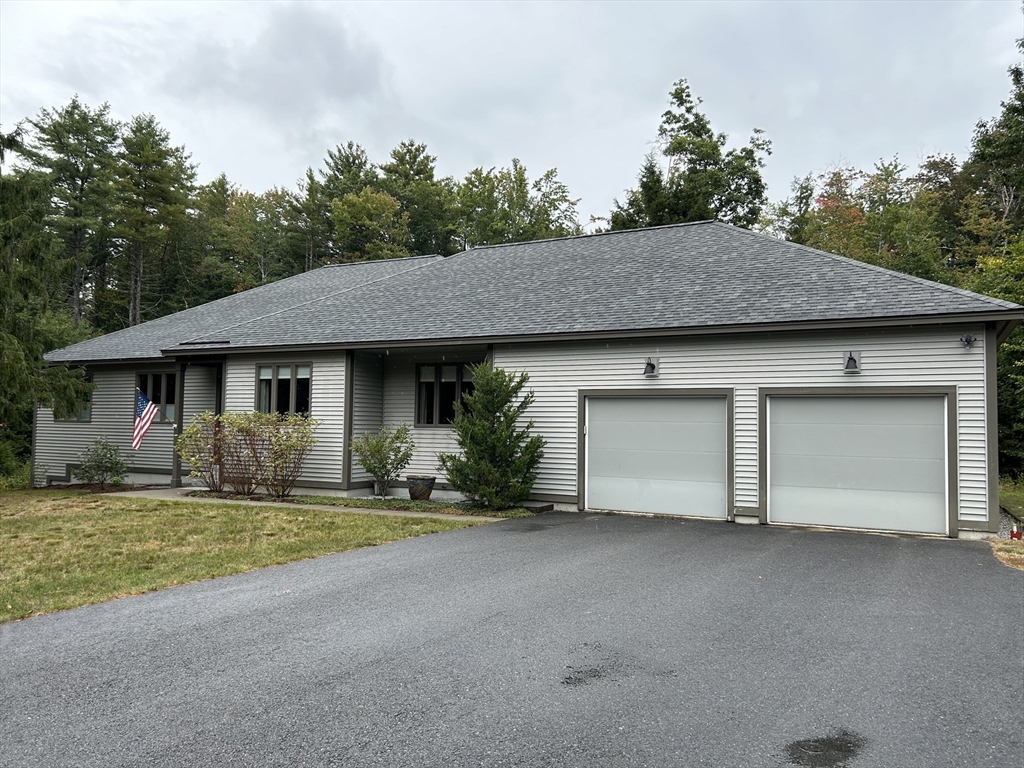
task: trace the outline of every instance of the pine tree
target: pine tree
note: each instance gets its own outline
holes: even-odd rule
[[[539,435],[529,435],[534,426],[533,419],[522,425],[524,414],[535,399],[532,390],[520,399],[520,394],[528,380],[527,373],[515,373],[483,363],[471,368],[475,390],[464,397],[463,402],[456,405],[456,416],[453,426],[461,455],[439,454],[439,470],[443,471],[453,487],[468,498],[494,509],[508,508],[528,498],[535,481],[545,442]]]
[[[109,256],[110,232],[113,217],[112,202],[112,186],[119,125],[109,117],[109,105],[105,103],[95,110],[83,105],[76,95],[67,106],[53,110],[43,109],[35,119],[27,122],[32,129],[27,145],[21,153],[33,166],[48,174],[51,186],[51,209],[46,219],[47,226],[58,237],[62,257],[68,261],[70,279],[64,300],[69,308],[76,327],[86,318],[90,293],[95,285],[97,272],[102,272]]]
[[[168,134],[151,115],[135,116],[127,125],[123,138],[123,148],[118,159],[117,195],[118,199],[118,222],[114,230],[122,243],[120,285],[126,303],[127,325],[136,325],[153,316],[160,316],[172,308],[160,309],[160,294],[150,295],[149,284],[158,281],[170,241],[171,229],[184,224],[186,207],[196,171],[182,147],[172,147]]]

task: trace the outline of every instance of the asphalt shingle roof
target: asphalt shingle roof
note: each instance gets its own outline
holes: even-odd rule
[[[125,359],[160,358],[162,350],[220,329],[272,314],[324,296],[337,296],[371,282],[417,268],[438,257],[417,257],[387,261],[356,263],[325,267],[252,289],[48,353],[46,359],[55,362],[110,361]]]
[[[535,336],[558,334],[695,329],[754,324],[920,317],[1006,312],[1019,317],[1021,306],[894,272],[716,222],[691,224],[480,248],[446,258],[430,257],[327,267],[51,353],[50,360],[83,360],[155,355],[158,348],[177,351],[223,348],[232,350],[287,345],[334,345]]]

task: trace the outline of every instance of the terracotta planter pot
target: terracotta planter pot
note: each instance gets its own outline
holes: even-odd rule
[[[428,500],[432,492],[436,480],[436,476],[426,476],[412,475],[406,477],[408,484],[409,495],[411,500]]]

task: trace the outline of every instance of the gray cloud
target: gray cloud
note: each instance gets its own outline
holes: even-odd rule
[[[182,53],[178,64],[166,73],[163,87],[180,99],[190,101],[195,98],[214,104],[233,103],[263,114],[276,123],[316,122],[338,110],[371,103],[385,96],[385,63],[378,50],[357,37],[345,22],[323,7],[300,4],[274,6],[256,36],[232,40],[215,39],[212,35],[192,41]]]
[[[1017,58],[1013,39],[1022,33],[1018,0],[996,2],[906,3],[385,3],[27,5],[0,6],[0,106],[5,124],[66,101],[76,91],[92,104],[109,101],[116,115],[152,112],[200,163],[204,180],[221,172],[253,191],[294,183],[307,165],[319,165],[329,148],[349,139],[362,143],[373,159],[383,159],[398,141],[411,137],[426,142],[443,173],[460,176],[475,165],[505,165],[515,156],[535,175],[555,165],[586,213],[603,214],[634,178],[654,136],[673,80],[687,77],[716,128],[742,145],[755,125],[766,130],[776,149],[765,170],[772,198],[784,197],[793,176],[822,171],[840,161],[862,167],[897,154],[910,166],[930,152],[966,152],[975,121],[996,114],[1009,89],[1005,68]]]

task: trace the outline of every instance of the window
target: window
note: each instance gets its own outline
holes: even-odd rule
[[[285,414],[292,413],[306,415],[310,413],[311,375],[311,365],[262,365],[257,367],[257,383],[256,408],[259,412]]]
[[[456,404],[473,391],[474,387],[470,363],[463,364],[433,364],[417,366],[416,415],[415,425],[420,426],[444,425],[454,422]]]
[[[91,421],[91,411],[92,391],[90,390],[81,401],[77,403],[75,409],[70,414],[63,418],[58,419],[55,414],[54,421],[72,421],[87,422]],[[86,380],[91,383],[93,380],[92,375],[87,375]]]
[[[176,417],[176,373],[150,373],[137,375],[137,388],[158,406],[159,413],[156,421],[165,422],[174,422]],[[134,412],[135,408],[134,397],[132,411]]]

